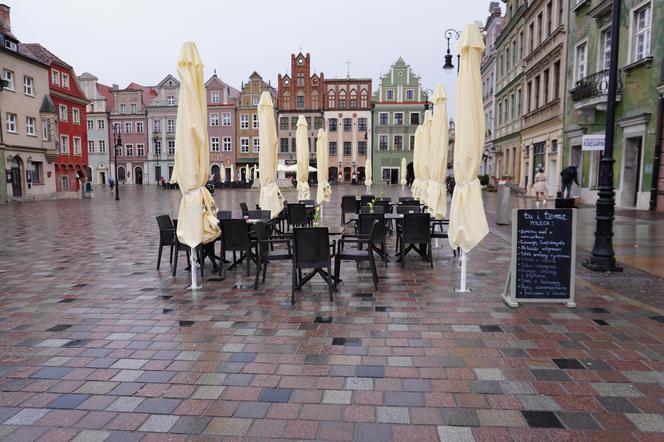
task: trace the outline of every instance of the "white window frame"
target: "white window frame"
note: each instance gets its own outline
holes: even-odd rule
[[[98,140],[99,149],[99,153],[106,153],[106,144],[105,140]]]
[[[395,90],[392,88],[388,89],[386,89],[386,93],[385,94],[386,100],[393,101],[395,100]],[[391,93],[392,97],[390,99],[390,95]]]
[[[126,106],[123,102],[123,104],[120,104],[120,113],[122,114],[126,114]]]
[[[68,74],[63,72],[62,74],[61,72],[61,84],[63,88],[69,89],[70,86],[69,81],[69,76]]]
[[[58,70],[52,69],[51,72],[51,83],[55,85],[60,85],[60,73]]]
[[[403,126],[404,124],[404,113],[403,111],[393,112],[393,125]],[[397,125],[397,121],[396,117],[399,113],[401,116],[401,123]]]
[[[69,189],[69,185],[68,176],[64,175],[65,176],[61,176],[61,186],[62,190],[67,190]]]
[[[247,114],[241,114],[240,117],[240,128],[243,129],[248,129],[249,127],[249,115]]]
[[[15,76],[14,72],[8,69],[3,69],[3,73],[2,78],[9,84],[3,88],[9,91],[15,91]]]
[[[48,141],[49,139],[49,123],[47,119],[43,119],[41,120],[42,126],[42,141]]]
[[[252,125],[253,129],[257,129],[259,128],[259,124],[258,115],[259,114],[255,113],[253,114],[252,115]]]
[[[415,99],[415,90],[411,88],[407,89],[406,90],[406,95],[405,93],[406,99],[406,100],[411,101]],[[409,94],[412,94],[411,98],[410,96],[409,98]]]
[[[128,156],[134,156],[134,145],[132,144],[125,144],[125,155]]]
[[[174,106],[175,104],[175,97],[173,96],[167,96],[167,105],[170,106]]]
[[[94,130],[95,125],[94,124],[94,120],[90,119],[87,119],[86,124],[87,131],[91,131]]]
[[[167,140],[167,149],[168,155],[174,155],[175,153],[175,148],[176,148],[174,140]]]
[[[132,133],[133,129],[133,123],[131,122],[126,122],[125,121],[124,126],[125,133]]]
[[[103,119],[99,119],[97,125],[98,130],[105,130],[105,121]]]
[[[224,112],[220,115],[222,115],[222,126],[227,127],[231,126],[232,124],[231,113],[229,112]]]
[[[136,114],[137,112],[137,105],[134,103],[133,102],[130,106],[131,115],[132,114]]]
[[[34,97],[34,80],[31,76],[24,75],[24,94],[28,96]]]
[[[80,124],[80,111],[78,108],[72,107],[72,122],[75,124]]]
[[[139,144],[136,144],[136,155],[139,156],[145,156],[145,144],[141,143],[137,143]]]
[[[389,117],[389,112],[379,112],[379,117],[378,122],[380,126],[388,126],[390,122]],[[385,125],[381,122],[382,118],[381,117],[383,114],[387,116],[386,121]]]
[[[74,155],[80,156],[81,154],[82,156],[81,143],[81,138],[79,137],[73,137],[73,147]]]
[[[220,152],[220,138],[218,137],[210,137],[210,151],[213,152]]]
[[[608,65],[610,57],[610,50],[611,42],[610,44],[611,34],[611,26],[610,24],[600,29],[599,29],[597,66],[597,71],[609,69]],[[603,37],[608,34],[609,40],[609,44],[608,51],[605,46]],[[604,62],[606,62],[606,67],[604,67]]]
[[[172,119],[168,119],[167,122],[167,133],[174,133],[176,128],[176,121]]]
[[[220,101],[220,97],[219,92],[218,90],[214,90],[212,91],[211,92],[211,97],[210,99],[211,103],[216,104],[218,104]]]
[[[34,117],[26,116],[26,135],[36,137],[36,118]]]
[[[59,115],[60,121],[64,121],[64,122],[68,121],[68,110],[66,105],[61,105],[63,104],[59,105]]]
[[[574,50],[574,68],[573,77],[575,83],[580,80],[584,78],[588,75],[588,40],[584,39],[575,45]],[[580,47],[585,45],[585,59],[584,61],[585,65],[583,75],[579,76],[579,61],[578,52]]]
[[[225,152],[231,152],[232,150],[232,137],[223,137],[222,140],[222,151]]]
[[[18,133],[17,114],[8,112],[7,114],[6,112],[6,126],[7,132],[12,133]]]
[[[393,150],[396,151],[404,151],[404,139],[403,134],[394,134],[393,137],[393,144],[392,142]],[[401,139],[401,149],[397,150],[396,147],[397,143],[396,142],[397,137],[400,137]]]
[[[143,133],[144,129],[143,124],[143,122],[136,122],[136,133]]]
[[[381,134],[379,135],[378,146],[378,150],[381,151],[389,151],[390,147],[389,139],[389,135],[385,134]],[[381,149],[381,141],[384,139],[386,141],[385,146],[386,144],[386,148],[385,149]]]
[[[220,123],[219,116],[219,114],[215,112],[211,112],[209,115],[209,126],[212,127],[218,127]]]
[[[243,153],[249,153],[249,137],[241,137],[240,140],[241,149],[240,152]]]
[[[253,137],[252,140],[252,152],[255,153],[259,153],[260,149],[260,138],[258,137]]]
[[[628,56],[629,63],[633,63],[652,55],[652,26],[653,4],[652,0],[647,0],[638,4],[630,10],[629,35],[629,45]],[[648,22],[645,28],[640,31],[636,31],[636,14],[644,8],[649,8]],[[636,38],[643,33],[647,34],[644,43],[645,48],[643,54],[637,54],[636,49]]]
[[[88,153],[95,153],[95,141],[93,140],[88,140]]]
[[[60,153],[69,155],[69,137],[66,135],[61,135],[60,140]]]

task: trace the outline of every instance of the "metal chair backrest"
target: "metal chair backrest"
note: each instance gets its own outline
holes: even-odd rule
[[[379,205],[375,205],[373,208],[373,213],[380,214],[384,214],[385,210],[384,206]],[[360,209],[360,214],[368,214],[372,213],[372,209],[368,206],[362,206]]]
[[[293,246],[294,248],[293,261],[296,268],[320,268],[327,267],[330,263],[330,255],[329,232],[327,227],[303,227],[293,229]]]
[[[174,241],[176,232],[173,222],[169,215],[161,215],[156,217],[160,233],[160,238],[161,242],[165,244],[169,244]]]
[[[249,218],[252,219],[261,219],[261,210],[249,210],[248,213]]]
[[[422,213],[422,209],[421,206],[417,205],[407,205],[403,204],[405,205],[397,205],[396,208],[396,213],[399,214],[417,213],[416,214]]]
[[[377,201],[381,201],[390,202],[392,201],[392,198],[390,197],[381,197],[377,198]]]
[[[271,211],[267,210],[260,210],[260,219],[264,220],[268,220],[271,219]]]
[[[249,216],[249,210],[247,205],[245,202],[241,202],[240,204],[242,216]]]
[[[420,213],[418,214],[404,214],[403,227],[403,240],[404,244],[427,243],[430,241],[430,218],[428,213]]]
[[[376,200],[374,207],[383,207],[383,213],[391,213],[392,207],[391,203],[389,200],[385,200],[381,199],[382,200]]]
[[[229,251],[242,251],[247,250],[250,245],[249,226],[247,222],[243,219],[220,219],[221,229],[221,237],[224,250]]]
[[[303,204],[288,204],[288,224],[291,226],[303,226],[307,224],[306,210],[306,206]]]
[[[306,200],[301,200],[297,201],[301,204],[308,205],[315,205],[315,201],[310,199]]]
[[[231,219],[232,217],[232,211],[218,211],[217,213],[217,217],[219,220],[224,219]]]
[[[374,195],[362,195],[360,198],[360,205],[362,206],[366,205],[376,198],[375,197]]]
[[[259,253],[260,255],[264,255],[268,250],[268,244],[262,241],[268,240],[268,233],[267,228],[265,223],[261,222],[256,222],[253,226],[256,237],[258,241]]]
[[[399,197],[399,202],[402,203],[409,202],[407,203],[413,202],[413,204],[418,204],[418,203],[417,199],[411,196],[409,197]]]
[[[359,203],[355,196],[350,195],[342,196],[341,207],[342,213],[350,213],[354,214],[358,213],[359,207]]]
[[[358,233],[361,235],[370,235],[372,227],[374,229],[373,240],[377,242],[383,242],[386,234],[385,223],[385,215],[377,213],[369,214],[360,213],[359,218]],[[374,226],[376,220],[379,225]]]

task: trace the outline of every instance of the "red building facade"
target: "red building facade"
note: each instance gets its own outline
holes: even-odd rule
[[[86,107],[89,103],[79,84],[73,68],[39,44],[25,44],[25,48],[36,58],[49,66],[49,94],[57,112],[57,129],[56,144],[58,152],[55,162],[55,174],[56,192],[60,193],[80,191],[88,179],[87,175],[88,167],[87,131],[86,127],[87,117]]]

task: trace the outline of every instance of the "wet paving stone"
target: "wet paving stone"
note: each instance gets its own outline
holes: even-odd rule
[[[46,330],[46,331],[53,332],[58,332],[66,330],[72,327],[72,325],[70,324],[59,324],[57,325],[52,327]]]
[[[593,320],[597,325],[602,326],[609,326],[610,324],[606,321],[602,319],[593,319]]]
[[[585,369],[585,368],[578,360],[574,359],[553,359],[553,362],[561,369]]]
[[[293,390],[289,388],[264,388],[259,397],[259,401],[264,402],[286,403],[290,400]]]
[[[555,413],[548,411],[521,411],[522,414],[525,420],[529,427],[534,428],[564,428],[564,426],[557,417]]]

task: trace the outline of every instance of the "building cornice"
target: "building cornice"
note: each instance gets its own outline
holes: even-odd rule
[[[504,27],[499,36],[497,37],[494,45],[497,49],[501,44],[507,37],[516,26],[518,22],[523,16],[528,7],[527,2],[524,2],[517,10]]]
[[[58,91],[54,90],[49,91],[51,95],[59,98],[72,101],[83,105],[87,105],[91,103],[90,102],[89,100],[62,93]]]

